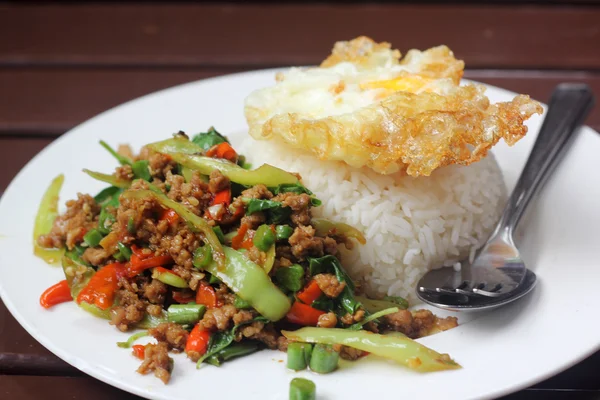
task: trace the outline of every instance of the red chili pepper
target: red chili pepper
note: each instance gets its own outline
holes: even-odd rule
[[[226,208],[231,202],[231,192],[229,189],[225,189],[215,194],[211,204],[212,205],[223,204]]]
[[[247,224],[242,224],[244,225],[241,225],[236,235],[232,239],[232,248],[236,250],[237,250],[242,247],[246,233],[248,229],[249,228]]]
[[[310,305],[321,296],[322,292],[315,280],[311,280],[311,281],[302,291],[297,294],[297,298],[307,305]]]
[[[186,304],[194,301],[195,299],[193,295],[194,294],[178,291],[173,291],[172,293],[172,297],[174,301],[180,304]]]
[[[40,297],[40,303],[43,307],[47,309],[57,304],[73,300],[69,286],[66,280],[63,280],[45,290]]]
[[[207,350],[210,339],[211,333],[207,330],[202,329],[198,323],[192,330],[189,335],[186,343],[185,350],[186,353],[195,352],[199,354],[200,356],[205,354]]]
[[[236,152],[229,143],[224,142],[211,147],[206,153],[206,157],[213,157],[225,159],[235,163],[237,160],[238,156]]]
[[[220,307],[220,303],[218,299],[215,291],[213,287],[205,283],[201,283],[198,288],[196,296],[196,304],[202,304],[209,308],[215,308]]]
[[[141,360],[144,360],[145,356],[145,345],[133,345],[132,348],[132,352],[134,356]]]
[[[132,253],[139,257],[141,259],[145,259],[153,256],[153,254],[151,252],[145,253],[143,248],[139,248],[137,245],[133,244],[132,244],[130,248],[132,251]]]
[[[151,268],[166,265],[173,263],[172,257],[168,255],[158,256],[153,256],[142,258],[136,253],[134,252],[131,256],[129,265],[127,269],[127,276],[132,277],[136,276],[145,270]]]
[[[88,284],[82,289],[77,298],[77,303],[85,302],[98,306],[100,309],[105,310],[112,306],[115,294],[118,288],[118,278],[124,274],[124,266],[120,263],[114,263],[105,266],[98,270],[91,278]]]
[[[170,226],[174,226],[178,223],[180,218],[178,214],[172,209],[164,209],[160,216],[159,220],[166,220]]]
[[[249,231],[246,236],[246,239],[242,242],[241,247],[247,250],[250,250],[254,245],[253,240],[254,234],[255,236],[255,231],[251,230],[253,231]]]
[[[325,312],[314,308],[305,304],[299,302],[295,302],[287,313],[286,317],[289,322],[305,326],[317,326],[319,316],[325,314]]]

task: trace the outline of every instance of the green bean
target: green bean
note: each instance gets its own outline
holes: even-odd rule
[[[135,226],[135,222],[133,217],[129,217],[127,224],[127,229],[128,233],[133,234],[134,234],[136,229]]]
[[[203,269],[207,266],[212,262],[212,251],[209,245],[206,245],[199,247],[195,250],[193,258],[193,265],[199,269]]]
[[[136,178],[142,179],[146,181],[151,181],[152,179],[149,169],[149,162],[146,160],[140,160],[133,163],[132,168],[133,173]]]
[[[297,371],[306,369],[310,361],[312,350],[312,345],[308,343],[294,342],[288,343],[287,356],[287,368]]]
[[[277,225],[275,229],[276,236],[276,240],[285,240],[289,238],[293,233],[294,231],[295,230],[288,225]]]
[[[98,246],[103,238],[104,237],[102,233],[96,229],[92,229],[86,233],[83,238],[86,244],[87,243],[89,247],[94,247]]]
[[[289,400],[316,400],[316,385],[311,381],[307,379],[301,378],[294,378],[290,383]]]
[[[298,264],[294,264],[288,267],[281,267],[276,270],[275,277],[276,281],[282,286],[290,291],[295,292],[299,291],[303,286],[304,268]]]
[[[259,226],[255,233],[253,239],[253,243],[255,247],[264,252],[268,251],[275,241],[275,235],[271,229],[269,225],[264,224]]]
[[[114,215],[110,213],[106,207],[103,207],[100,212],[99,216],[98,225],[98,229],[102,234],[106,234],[110,233],[111,229],[111,225],[116,221],[116,219]],[[107,222],[111,223],[107,225]]]
[[[339,353],[333,349],[332,345],[322,344],[316,344],[313,349],[310,360],[310,369],[315,372],[323,374],[329,373],[333,371],[337,368],[339,359]]]
[[[200,320],[204,314],[206,307],[201,304],[195,304],[189,303],[187,304],[174,304],[170,306],[167,311],[168,313],[168,321],[184,325],[194,324]]]

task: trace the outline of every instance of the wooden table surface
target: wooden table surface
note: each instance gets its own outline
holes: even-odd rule
[[[333,42],[362,34],[391,42],[401,50],[447,44],[467,65],[466,77],[530,95],[545,102],[555,85],[563,81],[586,82],[600,96],[600,3],[596,1],[464,2],[451,6],[428,1],[424,3],[304,3],[280,5],[273,3],[251,5],[247,3],[209,4],[142,4],[94,3],[28,5],[15,2],[0,2],[0,191],[4,190],[13,177],[28,160],[64,132],[100,112],[141,95],[186,82],[229,73],[277,66],[315,64],[327,54]],[[84,375],[59,360],[27,334],[0,303],[0,399],[131,399],[135,397]],[[509,396],[504,399],[600,399],[600,356],[599,352],[563,373],[531,388]],[[600,126],[600,107],[596,107],[586,123],[598,130]]]

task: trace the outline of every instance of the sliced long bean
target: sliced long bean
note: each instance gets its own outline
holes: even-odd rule
[[[206,307],[201,304],[174,304],[170,306],[167,311],[168,317],[168,321],[184,325],[188,325],[193,324],[199,321],[205,313]]]

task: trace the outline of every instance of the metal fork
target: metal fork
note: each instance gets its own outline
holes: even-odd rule
[[[451,309],[462,308],[485,308],[494,307],[507,303],[525,295],[532,289],[536,281],[536,275],[527,269],[513,240],[513,234],[525,210],[565,154],[574,132],[583,122],[594,104],[594,96],[588,85],[564,83],[557,86],[553,93],[547,114],[526,164],[494,232],[472,262],[462,261],[460,270],[449,267],[429,271],[422,277],[417,286],[417,294],[422,300],[438,307]]]

